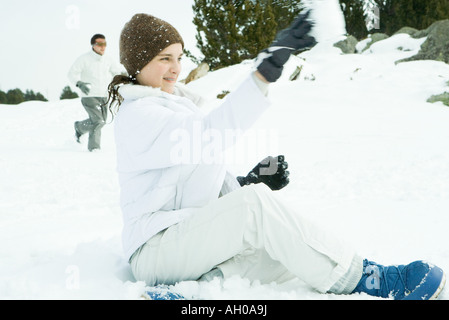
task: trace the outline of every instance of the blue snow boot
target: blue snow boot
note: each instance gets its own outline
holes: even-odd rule
[[[157,285],[159,286],[147,287],[145,293],[141,296],[145,299],[150,300],[185,300],[184,296],[183,296],[179,293],[175,292],[170,286],[164,285]]]
[[[362,277],[353,293],[366,293],[370,295],[385,298],[392,298],[395,300],[435,300],[442,290],[445,284],[445,275],[442,269],[436,266],[427,263],[423,261],[416,261],[407,265],[389,266],[383,266],[371,261],[363,260],[363,272]]]

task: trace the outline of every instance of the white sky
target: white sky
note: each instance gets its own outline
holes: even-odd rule
[[[68,85],[75,89],[67,80],[67,73],[71,65],[77,57],[91,49],[90,38],[96,33],[104,34],[108,43],[106,53],[119,60],[118,41],[121,30],[125,23],[136,13],[148,13],[165,20],[172,24],[182,35],[187,49],[199,55],[195,39],[196,29],[192,22],[193,18],[192,7],[194,0],[129,0],[125,1],[109,0],[20,0],[8,1],[2,0],[0,8],[0,89],[6,92],[10,89],[19,88],[23,91],[30,89],[43,94],[50,100],[58,100],[63,88]],[[184,58],[184,72],[188,71],[193,67],[189,59]]]

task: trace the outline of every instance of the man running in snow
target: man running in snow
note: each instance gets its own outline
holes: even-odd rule
[[[91,39],[91,50],[79,57],[74,63],[70,69],[68,76],[69,80],[78,87],[83,94],[81,101],[90,118],[82,121],[77,121],[74,123],[76,140],[80,144],[80,138],[84,133],[89,133],[88,150],[92,152],[101,148],[101,128],[105,125],[107,117],[107,109],[106,105],[108,92],[107,88],[113,76],[125,73],[124,68],[108,56],[105,53],[107,43],[104,35],[100,34],[95,34]]]

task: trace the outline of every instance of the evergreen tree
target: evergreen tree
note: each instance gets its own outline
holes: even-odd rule
[[[204,57],[204,62],[208,63],[212,70],[239,63],[244,60],[256,57],[258,53],[272,42],[277,32],[290,24],[294,17],[298,15],[300,9],[298,0],[262,0],[258,1],[250,0],[195,0],[193,7],[194,15],[193,22],[197,29],[197,45]]]
[[[289,27],[292,21],[301,11],[301,7],[300,0],[287,1],[283,0],[272,0],[270,8],[273,12],[274,17],[273,17],[276,21],[277,25],[276,29],[279,31]]]
[[[68,86],[64,87],[60,96],[60,100],[67,99],[72,99],[77,98],[79,97],[77,93],[72,91],[70,87],[71,86]]]
[[[35,94],[37,95],[36,96],[34,100],[41,101],[49,101],[39,92]]]
[[[7,91],[6,96],[7,100],[7,104],[17,104],[21,103],[25,101],[23,92],[20,89],[16,88],[17,89],[12,89]]]
[[[366,22],[366,16],[364,10],[364,0],[340,0],[340,5],[345,18],[346,28],[348,34],[353,36],[360,40],[367,37],[368,33]]]
[[[48,101],[40,92],[34,93],[34,91],[32,90],[27,89],[24,95],[24,101]]]
[[[373,0],[380,9],[380,31],[392,35],[401,28],[406,26],[415,28],[421,30],[428,28],[433,23],[439,20],[449,19],[449,1],[445,0]]]
[[[429,26],[434,22],[440,20],[449,19],[449,1],[445,0],[428,0],[428,3],[425,16],[423,20],[423,24],[426,28]]]
[[[0,90],[0,104],[6,104],[7,102],[7,98],[6,93]]]
[[[27,89],[25,93],[24,93],[18,88],[14,89],[12,89],[7,92],[0,91],[0,104],[19,104],[26,101],[38,100],[39,101],[48,101],[40,92],[36,93],[32,90]]]
[[[27,89],[24,95],[24,101],[27,101],[36,100],[36,95],[33,90],[31,90]]]
[[[404,26],[408,26],[413,27],[417,29],[425,29],[423,22],[423,20],[426,16],[426,8],[429,2],[429,0],[425,2],[414,0],[409,0],[407,1],[401,0],[394,3],[395,9],[395,16],[396,14],[398,24],[394,25],[394,29],[399,29]]]

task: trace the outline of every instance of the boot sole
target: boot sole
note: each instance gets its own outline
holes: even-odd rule
[[[443,277],[441,282],[435,293],[431,296],[429,300],[436,300],[441,292],[442,292],[445,286],[446,280],[446,276],[444,272],[443,273]]]
[[[445,274],[441,268],[433,266],[428,273],[421,283],[421,284],[416,287],[415,290],[405,297],[403,300],[433,300],[437,299],[439,295],[443,290],[446,282],[446,278]]]

